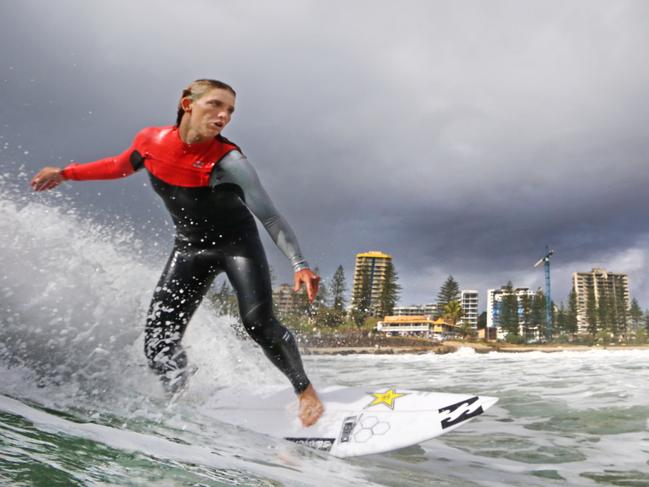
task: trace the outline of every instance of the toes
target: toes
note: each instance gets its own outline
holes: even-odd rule
[[[300,418],[304,426],[308,427],[315,424],[322,414],[325,409],[321,406],[315,406],[317,407],[310,408],[301,412],[300,414]]]

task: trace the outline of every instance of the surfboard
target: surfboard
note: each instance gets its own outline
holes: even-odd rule
[[[222,391],[216,403],[216,416],[222,421],[275,437],[327,452],[336,457],[349,457],[386,452],[418,444],[452,431],[481,414],[498,401],[495,397],[409,390],[396,387],[385,387],[351,388],[339,386],[331,386],[318,389],[318,394],[325,407],[325,412],[316,424],[307,428],[303,427],[297,416],[297,399],[291,388],[274,393],[246,394]]]

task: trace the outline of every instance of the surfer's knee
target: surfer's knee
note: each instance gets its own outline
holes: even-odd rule
[[[262,302],[251,307],[242,317],[242,322],[249,335],[258,343],[263,346],[273,344],[279,342],[287,331],[290,337],[293,337],[288,330],[279,323],[272,312],[272,306],[266,302]]]

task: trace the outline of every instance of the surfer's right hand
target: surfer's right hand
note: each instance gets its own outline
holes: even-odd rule
[[[313,302],[317,295],[319,285],[320,277],[307,268],[299,270],[295,273],[294,280],[294,285],[293,292],[299,292],[303,282],[306,288],[308,298],[310,303],[314,303]]]
[[[57,186],[62,183],[65,179],[62,174],[63,170],[57,167],[44,167],[31,179],[31,186],[33,190],[38,192],[55,188]]]

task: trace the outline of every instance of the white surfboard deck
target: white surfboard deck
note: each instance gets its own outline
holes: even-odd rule
[[[216,414],[220,420],[274,437],[281,438],[328,452],[337,457],[347,457],[386,452],[417,444],[451,431],[482,413],[498,401],[496,397],[416,391],[392,387],[351,388],[339,386],[331,386],[318,389],[318,394],[325,406],[325,412],[316,424],[308,428],[303,427],[297,416],[297,399],[291,388],[278,392],[255,395],[232,391],[222,391],[216,403]]]

